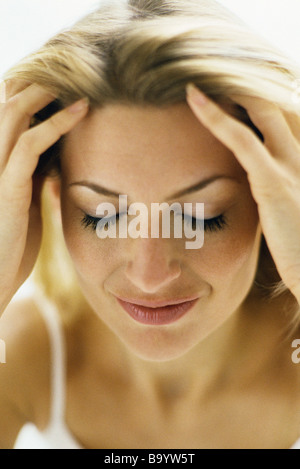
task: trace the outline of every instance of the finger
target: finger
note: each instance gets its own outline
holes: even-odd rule
[[[237,96],[232,96],[233,100],[240,105],[245,108],[251,120],[254,124],[262,133],[264,137],[264,143],[274,157],[281,159],[287,159],[294,158],[295,153],[299,152],[298,142],[295,138],[291,128],[285,117],[285,116],[278,106],[268,101],[258,98],[253,98]]]
[[[195,115],[204,126],[234,154],[241,165],[248,174],[251,179],[265,183],[266,178],[269,178],[270,170],[274,164],[273,159],[268,151],[263,144],[249,127],[228,114],[191,84],[187,90],[187,101]]]
[[[0,106],[1,108],[1,104],[6,104],[7,100],[14,96],[14,95],[19,93],[32,84],[32,83],[29,82],[21,79],[11,79],[9,80],[2,80],[0,84]]]
[[[40,106],[43,102],[42,99],[47,103],[48,103],[47,99],[53,101],[57,97],[41,86],[35,83],[33,83],[14,95],[14,96],[7,100],[7,105],[6,107],[10,108],[10,104],[13,109],[16,108],[19,114],[25,115],[31,119],[35,113],[36,113],[40,110]]]
[[[5,104],[7,100],[30,85],[32,83],[22,80],[17,79],[19,80],[2,80],[0,83],[0,104]]]
[[[81,119],[86,115],[89,107],[87,100],[83,99],[69,107],[57,113],[49,119],[33,128],[23,133],[19,139],[10,157],[7,165],[3,173],[3,177],[5,181],[13,181],[14,191],[23,190],[27,187],[31,180],[38,163],[40,155],[53,145],[65,134],[78,124]]]
[[[29,128],[32,116],[39,111],[52,102],[56,98],[52,94],[42,88],[39,85],[33,84],[18,93],[6,102],[6,104],[1,107],[0,114],[0,119],[1,123],[0,128],[0,139],[1,143],[0,152],[0,175],[3,170],[13,148],[21,134]]]
[[[26,81],[22,79],[10,79],[5,81],[6,87],[6,94],[7,100],[19,93],[32,84],[31,82]]]

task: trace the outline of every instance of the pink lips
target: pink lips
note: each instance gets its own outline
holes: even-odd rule
[[[144,302],[141,304],[134,303],[118,298],[117,297],[118,302],[127,313],[135,320],[140,323],[150,325],[166,325],[171,324],[178,320],[190,311],[199,299],[197,298],[181,302],[184,300],[174,300],[171,305],[170,302]]]

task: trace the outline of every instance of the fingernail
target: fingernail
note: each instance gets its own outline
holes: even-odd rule
[[[81,112],[87,109],[89,105],[89,100],[88,98],[84,98],[71,105],[68,109],[68,111],[73,114]]]
[[[0,104],[5,104],[6,102],[6,82],[4,81],[3,80],[0,84]]]
[[[202,106],[208,103],[208,99],[205,94],[200,91],[195,85],[190,83],[190,84],[187,85],[187,96],[196,104],[200,106]]]

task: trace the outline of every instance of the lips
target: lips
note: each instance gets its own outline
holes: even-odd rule
[[[177,321],[189,312],[194,306],[198,302],[199,298],[179,300],[149,302],[138,300],[130,300],[130,301],[119,298],[117,300],[127,314],[128,313],[131,318],[140,323],[150,325],[166,325],[171,324]]]
[[[130,299],[122,297],[117,297],[117,299],[119,299],[125,302],[133,304],[150,308],[158,308],[173,305],[183,304],[184,303],[198,299],[200,297],[195,295],[196,296],[178,299],[164,300],[155,300],[151,301],[134,299]]]

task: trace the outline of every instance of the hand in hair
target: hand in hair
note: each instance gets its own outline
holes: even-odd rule
[[[262,229],[270,251],[280,275],[287,288],[292,292],[300,304],[300,118],[295,114],[285,112],[272,103],[258,98],[242,97],[232,97],[235,102],[246,109],[251,120],[264,136],[264,144],[250,128],[227,113],[194,86],[189,84],[187,91],[187,101],[195,115],[204,126],[233,153],[241,165],[247,173],[253,197],[257,204]]]
[[[88,108],[87,102],[83,100],[70,107],[59,112],[44,122],[30,129],[30,123],[33,116],[56,98],[43,88],[36,84],[30,84],[19,80],[9,83],[5,91],[5,82],[2,86],[0,109],[0,225],[0,315],[9,303],[15,293],[31,273],[38,255],[41,241],[42,227],[40,209],[40,198],[44,180],[40,177],[34,175],[40,156],[66,133],[70,131],[87,114]]]

